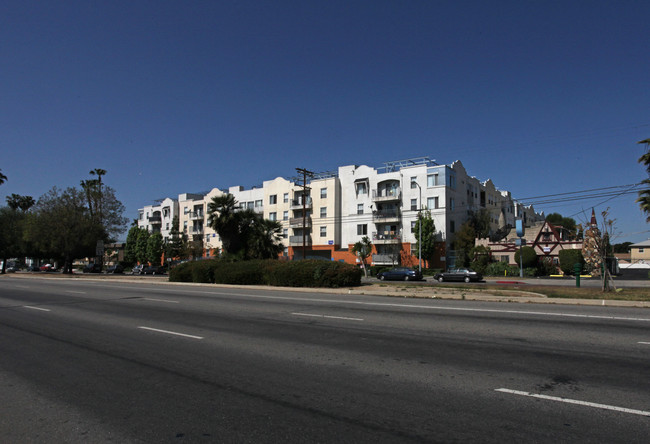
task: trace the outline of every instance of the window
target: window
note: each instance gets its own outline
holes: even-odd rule
[[[282,233],[283,238],[288,238],[288,229],[286,228],[284,229],[283,230],[283,235]]]
[[[289,211],[284,211],[283,214],[283,220],[285,220],[285,221],[289,219],[288,212]]]
[[[410,181],[411,189],[413,189],[417,188],[417,183],[416,181],[417,177],[411,177],[411,183]]]
[[[144,215],[141,211],[139,214],[139,219],[141,220],[143,219]]]
[[[367,224],[358,224],[357,227],[357,235],[358,235],[362,236],[367,235]]]
[[[451,233],[455,233],[455,221],[451,220],[450,223],[450,231]]]
[[[356,182],[355,185],[356,194],[358,195],[361,194],[367,194],[368,192],[367,186],[367,182]]]
[[[269,220],[274,221],[278,220],[277,219],[277,214],[276,212],[273,212],[269,213]]]
[[[456,187],[456,179],[455,175],[451,174],[449,177],[449,187],[453,189],[457,188]]]
[[[433,187],[438,185],[438,174],[436,173],[434,174],[429,174],[427,177],[427,187]]]
[[[450,210],[452,210],[452,212],[455,208],[455,200],[454,198],[450,198]]]
[[[358,204],[357,207],[357,214],[359,215],[364,214],[364,205],[362,204]]]
[[[416,209],[417,211],[417,199],[411,199],[411,210],[415,211]]]
[[[320,229],[320,237],[326,237],[327,235],[327,227],[325,226],[321,226]]]
[[[417,222],[415,221],[411,221],[411,232],[412,234],[415,230],[415,227]]]
[[[320,191],[320,197],[323,198],[327,198],[327,188],[321,188]]]
[[[327,208],[325,207],[321,207],[320,210],[320,217],[323,218],[327,217]]]
[[[438,209],[439,207],[439,201],[437,196],[435,197],[431,197],[427,198],[427,208],[430,209]]]
[[[277,195],[270,195],[269,198],[269,203],[270,205],[274,205],[277,204]]]
[[[260,198],[260,200],[256,200],[254,204],[256,208],[261,208],[263,206],[263,202]]]
[[[642,247],[640,248],[639,249],[639,253],[644,253],[644,248]]]
[[[169,230],[169,223],[166,223],[166,230]]]
[[[188,207],[184,207],[184,214],[188,214],[189,210],[189,209]]]

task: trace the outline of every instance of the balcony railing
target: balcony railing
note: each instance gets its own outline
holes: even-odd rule
[[[204,216],[204,214],[201,210],[200,212],[190,212],[189,215],[190,219],[193,220],[203,220]]]
[[[301,246],[303,245],[303,237],[304,236],[301,235],[297,236],[290,236],[289,239],[289,245],[293,247],[294,246]],[[307,246],[311,246],[312,242],[311,235],[306,235],[304,238],[305,245]]]
[[[387,233],[373,233],[372,238],[373,242],[377,244],[394,244],[401,243],[401,234]]]
[[[153,215],[155,216],[150,216],[148,217],[148,221],[153,224],[160,224],[162,223],[162,219],[160,215]]]
[[[373,254],[372,257],[373,264],[378,265],[391,265],[399,263],[399,254],[397,255],[381,254]]]
[[[298,217],[294,218],[290,218],[289,221],[289,226],[293,228],[294,227],[302,227],[303,225],[303,218],[301,217]],[[305,226],[307,227],[311,227],[311,217],[306,217],[305,220]]]
[[[373,197],[373,201],[378,202],[395,201],[399,201],[401,198],[401,188],[397,187],[398,188],[374,189],[372,193]]]
[[[301,198],[292,200],[291,203],[290,208],[293,209],[299,209],[303,208],[303,207],[308,209],[312,207],[312,201],[311,197],[307,197],[306,199]],[[304,206],[303,204],[304,201]]]
[[[394,210],[373,211],[373,222],[381,222],[398,221],[401,215],[400,210],[396,209]]]

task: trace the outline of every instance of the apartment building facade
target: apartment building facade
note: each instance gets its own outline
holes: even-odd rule
[[[152,233],[160,233],[164,239],[169,239],[172,228],[172,224],[174,217],[178,215],[179,209],[177,199],[165,198],[157,201],[152,205],[149,205],[139,210],[137,222],[138,227],[146,229]]]
[[[454,255],[452,248],[456,233],[474,212],[485,210],[489,215],[492,229],[514,227],[516,218],[523,218],[527,226],[543,219],[543,215],[536,213],[532,207],[524,207],[512,199],[510,192],[498,190],[490,180],[482,182],[469,175],[460,161],[447,165],[440,165],[427,157],[385,163],[381,168],[352,165],[342,166],[335,172],[319,173],[301,178],[277,178],[263,182],[262,186],[246,190],[238,185],[225,191],[216,188],[205,194],[180,194],[178,200],[180,228],[191,238],[204,240],[204,256],[212,256],[222,246],[219,237],[208,225],[207,206],[213,197],[228,193],[232,194],[242,207],[256,210],[267,219],[279,221],[283,228],[284,256],[290,259],[320,258],[358,264],[358,259],[350,250],[352,246],[366,236],[371,239],[373,246],[372,262],[376,265],[416,265],[418,261],[414,228],[420,213],[430,211],[436,230],[436,245],[439,255],[429,266],[443,268],[453,265]]]

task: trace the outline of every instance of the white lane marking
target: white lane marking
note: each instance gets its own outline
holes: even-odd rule
[[[165,330],[158,329],[142,326],[140,326],[137,328],[151,331],[168,334],[197,339],[201,340],[203,337],[186,334],[182,333]]]
[[[52,310],[49,309],[41,308],[40,307],[28,306],[24,306],[24,308],[32,309],[35,310],[44,311],[48,312]]]
[[[650,416],[650,411],[645,411],[626,408],[614,406],[571,399],[567,398],[555,397],[522,391],[513,390],[502,388],[498,389],[494,391],[505,393],[541,399],[578,405],[602,409],[643,416]]]
[[[66,290],[67,293],[80,294],[88,294],[84,291],[78,291],[70,290]]]
[[[158,302],[173,303],[179,303],[179,301],[169,300],[160,299],[152,298],[142,298],[145,300]]]
[[[346,304],[364,306],[407,308],[413,308],[431,310],[488,313],[514,314],[518,315],[522,314],[540,316],[568,317],[573,318],[631,321],[650,322],[650,318],[627,317],[621,316],[590,315],[536,311],[527,311],[490,309],[436,306],[428,305],[411,304],[367,302],[317,298],[305,298],[285,296],[274,296],[264,295],[227,293],[222,291],[203,291],[183,289],[183,294],[200,294],[244,297],[256,299],[299,301]],[[182,290],[174,289],[156,289],[157,293],[165,292],[177,293]],[[142,290],[142,288],[126,286],[122,288]]]
[[[19,285],[14,285],[15,288],[27,289],[31,288],[29,286]]]
[[[360,318],[345,317],[326,315],[313,314],[305,313],[292,313],[290,314],[298,316],[317,317],[331,319],[347,320],[354,321],[364,321],[364,319]]]
[[[650,342],[638,342],[639,344],[650,345]]]

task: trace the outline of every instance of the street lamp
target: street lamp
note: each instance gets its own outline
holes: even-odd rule
[[[420,185],[415,181],[410,182],[417,186],[419,190],[419,196],[418,215],[418,219],[419,225],[418,234],[419,238],[418,243],[418,267],[420,274],[422,270],[421,263],[421,249],[422,243],[421,239],[422,235],[421,212],[421,205],[422,193]]]

